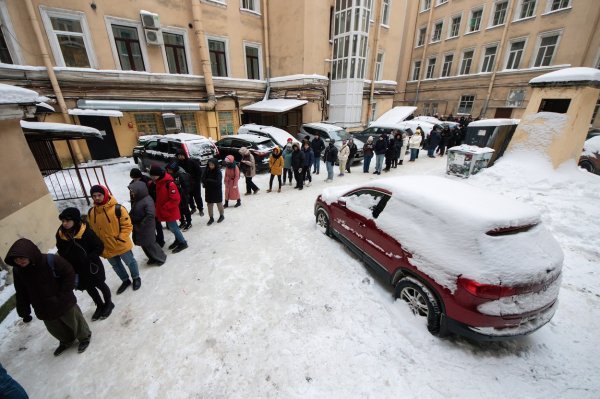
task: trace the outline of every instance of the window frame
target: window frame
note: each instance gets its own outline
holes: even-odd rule
[[[485,4],[484,4],[477,6],[470,9],[468,21],[465,28],[466,28],[465,35],[476,33],[481,31],[481,27],[483,20],[485,9]],[[480,19],[478,28],[475,30],[469,30],[471,25],[470,26],[470,22],[473,18],[473,13],[478,11],[481,11],[481,17]]]
[[[388,28],[390,27],[390,13],[392,2],[392,0],[381,0],[382,2],[382,11],[381,22],[381,26]],[[387,4],[387,9],[386,7]],[[387,18],[387,23],[386,21]]]
[[[421,69],[422,65],[422,60],[420,59],[416,60],[414,60],[413,63],[411,73],[411,78],[413,78],[409,81],[416,81],[420,80]],[[418,71],[416,79],[415,78],[415,72],[418,68]],[[419,64],[417,69],[417,63]]]
[[[473,67],[473,61],[475,57],[476,49],[474,48],[466,48],[468,49],[463,49],[461,56],[461,60],[459,65],[458,76],[466,76],[470,75]],[[470,60],[469,68],[469,72],[465,73],[462,73],[463,69],[463,65],[465,58],[465,53],[467,53],[468,52],[473,52],[472,56]]]
[[[547,0],[545,13],[542,15],[549,14],[564,11],[572,8],[572,0]],[[561,2],[566,1],[567,5],[563,7],[558,8],[554,10],[552,10],[552,8],[554,1],[559,1]]]
[[[463,14],[462,11],[459,13],[455,14],[450,17],[450,20],[448,32],[447,39],[451,39],[456,38],[460,36],[462,22],[462,18]],[[451,36],[453,27],[454,19],[458,17],[460,19],[458,24],[458,28],[456,34],[457,35]]]
[[[496,63],[499,49],[499,45],[498,41],[493,43],[489,43],[483,46],[483,51],[481,54],[481,59],[479,65],[479,73],[493,73]],[[483,67],[486,63],[486,58],[488,55],[486,54],[487,50],[494,47],[495,47],[495,52],[491,57],[492,61],[490,66],[488,63],[489,70],[485,71]]]
[[[532,15],[530,16],[521,17],[521,14],[523,7],[524,2],[529,0],[518,0],[519,2],[517,5],[515,14],[513,18],[513,22],[521,21],[531,19],[536,17],[537,9],[540,0],[533,0],[534,2],[533,10],[532,11]]]
[[[244,1],[246,0],[240,0],[240,11],[248,12],[253,14],[260,15],[261,15],[261,1],[259,0],[252,0],[256,9],[256,10],[244,7]]]
[[[181,28],[173,27],[163,27],[161,30],[161,34],[165,33],[178,35],[183,36],[184,44],[184,48],[187,68],[188,72],[186,73],[189,75],[193,75],[190,53],[189,42],[187,32],[187,30]],[[166,72],[171,74],[169,68],[167,55],[166,50],[166,45],[164,42],[164,36],[163,38],[163,45],[161,45],[161,51],[163,56],[163,60]]]
[[[427,58],[427,65],[426,67],[424,80],[433,79],[435,79],[435,69],[437,62],[437,55],[432,55]],[[430,71],[430,66],[434,66],[431,69],[431,74],[429,73]],[[431,62],[433,59],[433,63]],[[430,75],[432,76],[427,76]]]
[[[440,5],[447,4],[449,0],[436,0],[436,4],[435,7],[442,6]]]
[[[444,20],[445,19],[440,19],[435,21],[432,25],[432,30],[430,40],[430,44],[433,43],[437,43],[441,41],[443,36]],[[439,31],[439,37],[435,41],[434,37],[438,25],[442,25]]]
[[[503,70],[514,71],[522,68],[520,68],[524,61],[524,56],[527,49],[528,37],[524,36],[525,37],[520,37],[514,38],[509,40],[509,44],[507,47],[506,53],[503,62],[504,67]],[[511,50],[513,43],[521,42],[522,40],[524,43],[523,50],[522,48],[520,59],[517,68],[508,68],[508,63],[510,58]]]
[[[454,61],[454,52],[448,52],[443,55],[442,69],[441,70],[440,77],[448,77],[452,76],[451,71],[452,73],[452,68]],[[444,74],[444,71],[446,67],[447,62],[446,59],[448,56],[452,56],[452,59],[450,60],[449,67],[446,74]]]
[[[465,114],[464,112],[460,112],[461,104],[463,101],[463,97],[472,97],[470,110],[469,110],[468,114],[471,115],[472,115],[473,108],[474,106],[474,102],[476,98],[476,95],[474,94],[468,94],[464,95],[464,94],[459,97],[456,114]]]
[[[105,16],[105,23],[115,64],[117,70],[127,71],[122,69],[121,63],[112,28],[112,24],[131,27],[137,29],[140,45],[142,58],[144,65],[144,72],[151,72],[151,66],[147,52],[147,44],[145,40],[145,36],[141,22],[133,20],[110,16]]]
[[[425,12],[431,9],[433,1],[434,0],[421,0],[419,6],[419,12]],[[429,7],[428,5],[427,8],[425,8],[427,3],[429,3]]]
[[[261,43],[246,41],[241,42],[243,46],[244,60],[244,65],[246,73],[246,78],[250,80],[263,80],[264,73],[263,72],[263,60],[262,45]],[[258,49],[258,75],[259,75],[258,79],[251,79],[248,75],[248,68],[246,48],[251,47]]]
[[[530,61],[530,68],[541,68],[550,66],[554,63],[558,50],[562,36],[563,30],[555,30],[539,33],[536,40],[536,45]],[[554,51],[550,60],[549,65],[545,65],[535,66],[535,62],[536,62],[541,45],[542,40],[547,37],[554,36],[558,36],[556,42]]]
[[[488,29],[497,27],[502,26],[507,23],[507,22],[509,15],[508,15],[510,10],[509,6],[510,4],[510,0],[495,0],[493,4],[493,7],[489,17]],[[506,4],[506,7],[504,11],[504,17],[502,22],[497,24],[494,24],[495,15],[499,4]]]
[[[89,68],[94,69],[98,66],[91,35],[87,21],[86,16],[84,12],[44,6],[40,4],[39,8],[42,20],[56,65],[60,67],[68,67],[65,62],[64,57],[58,39],[57,35],[52,25],[51,18],[53,17],[76,20],[80,23],[82,30],[81,34],[74,32],[78,37],[80,34],[83,39],[84,44],[88,58]]]
[[[6,3],[6,0],[0,0],[0,25],[5,29],[2,33],[7,46],[7,49],[12,61],[12,65],[23,65],[24,61],[22,55],[19,45],[14,37],[14,29]],[[4,34],[5,30],[9,32],[9,34]]]
[[[425,45],[427,38],[427,26],[422,26],[418,28],[417,35],[416,45],[415,48],[423,47]],[[421,33],[424,29],[424,33],[421,37]],[[420,40],[422,36],[423,40],[422,42],[422,44]]]
[[[215,78],[224,77],[231,77],[230,53],[229,44],[229,40],[227,37],[215,35],[207,34],[205,36],[205,44],[209,53],[209,63],[210,61],[210,55],[209,42],[210,40],[217,41],[221,41],[225,43],[225,58],[226,76],[218,76],[214,74],[214,71],[212,71],[212,62],[211,65],[211,70]]]

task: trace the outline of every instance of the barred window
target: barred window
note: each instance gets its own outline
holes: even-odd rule
[[[157,119],[158,114],[152,113],[145,113],[141,114],[134,114],[135,119],[137,128],[139,134],[143,135],[154,134],[163,134],[165,133],[162,120],[160,124]]]
[[[219,131],[221,136],[228,135],[232,135],[234,132],[233,116],[233,112],[229,111],[218,111],[219,127]]]
[[[193,112],[188,112],[186,113],[180,113],[178,114],[180,117],[182,125],[182,131],[187,133],[191,133],[198,134],[197,124],[196,121],[195,116]]]

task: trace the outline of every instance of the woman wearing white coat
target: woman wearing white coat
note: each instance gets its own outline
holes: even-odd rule
[[[344,172],[346,168],[346,164],[348,160],[350,151],[350,149],[348,145],[346,140],[342,140],[342,146],[338,154],[339,168],[340,172],[338,176],[344,176]]]
[[[422,139],[421,133],[420,133],[418,129],[411,137],[409,140],[409,146],[411,154],[410,157],[410,162],[414,162],[418,154],[420,145],[421,145]]]

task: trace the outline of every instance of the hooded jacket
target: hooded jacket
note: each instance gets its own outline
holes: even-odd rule
[[[282,156],[284,160],[284,169],[291,169],[292,167],[292,156],[293,150],[291,144],[287,144],[285,148],[284,148],[282,152]]]
[[[16,294],[16,306],[18,315],[23,318],[31,315],[32,305],[38,320],[55,320],[63,315],[76,304],[76,298],[73,292],[75,285],[75,272],[72,266],[66,260],[59,256],[54,255],[54,272],[47,261],[48,255],[42,253],[34,243],[27,239],[22,238],[16,241],[9,250],[5,259],[6,263],[13,266],[14,283]],[[30,259],[30,264],[25,267],[17,266],[14,260],[17,256]]]
[[[180,216],[179,204],[181,199],[179,191],[172,177],[168,173],[164,172],[159,179],[155,180],[156,188],[156,218],[160,221],[169,222],[179,220]]]
[[[115,212],[116,199],[109,194],[106,188],[102,187],[104,190],[105,200],[108,199],[105,203],[99,205],[95,204],[88,213],[89,215],[88,222],[90,226],[96,234],[102,241],[104,245],[103,257],[108,259],[126,253],[134,247],[130,237],[133,227],[127,210],[121,206],[121,215],[118,219]]]
[[[254,157],[248,148],[242,147],[239,151],[242,157],[241,160],[241,168],[243,173],[245,177],[254,177],[256,174],[256,165]]]
[[[269,163],[270,173],[277,176],[282,175],[284,163],[284,159],[279,148],[275,148],[269,158]]]
[[[129,189],[132,195],[132,205],[130,215],[133,226],[133,241],[135,245],[144,246],[148,246],[152,244],[156,241],[155,228],[155,204],[149,194],[147,185],[140,181],[130,183]]]
[[[220,168],[216,159],[212,158],[207,163],[202,180],[202,182],[205,188],[205,201],[208,203],[219,203],[223,201],[223,177]],[[210,169],[209,166],[210,162],[215,165],[215,169]]]

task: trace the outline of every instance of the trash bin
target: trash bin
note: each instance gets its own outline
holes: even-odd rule
[[[466,145],[462,145],[453,147],[448,150],[447,170],[447,174],[468,178],[470,175],[475,174],[487,166],[494,153],[493,149],[487,147],[483,148],[475,146]]]

